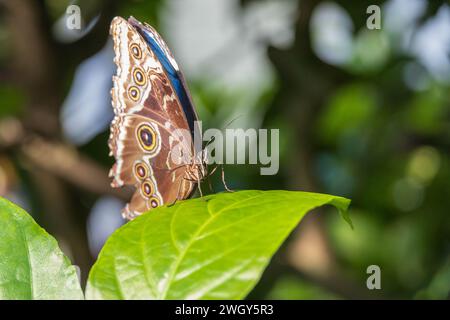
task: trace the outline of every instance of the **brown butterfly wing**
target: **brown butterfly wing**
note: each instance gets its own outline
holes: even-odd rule
[[[113,88],[111,92],[115,116],[111,126],[111,133],[109,141],[110,150],[116,161],[110,173],[113,178],[112,186],[135,185],[136,191],[123,213],[125,217],[132,218],[159,205],[172,203],[178,199],[184,199],[190,195],[195,186],[193,182],[185,179],[187,166],[180,166],[173,154],[174,145],[181,145],[185,153],[193,154],[193,143],[187,139],[183,139],[172,133],[177,129],[189,130],[189,126],[175,92],[161,64],[155,55],[132,25],[122,18],[116,16],[111,23],[111,34],[114,40],[115,60],[117,67],[117,74],[113,78]]]

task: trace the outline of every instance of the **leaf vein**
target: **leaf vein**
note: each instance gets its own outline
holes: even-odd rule
[[[223,212],[228,209],[239,204],[258,197],[262,196],[262,194],[258,194],[258,195],[250,197],[245,199],[239,200],[232,204],[225,207],[218,211],[215,215],[211,216],[206,220],[204,224],[200,226],[192,236],[184,249],[180,252],[180,256],[175,260],[174,265],[170,273],[165,287],[161,294],[161,299],[165,299],[167,295],[169,289],[179,267],[186,254],[196,239],[203,230],[215,219]],[[209,212],[209,205],[207,209]]]

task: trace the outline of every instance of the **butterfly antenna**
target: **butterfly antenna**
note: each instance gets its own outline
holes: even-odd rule
[[[223,129],[227,129],[232,123],[240,118],[244,117],[244,114],[239,114],[241,115],[238,115],[234,118],[229,121],[225,126],[224,128],[223,126]]]
[[[244,116],[243,114],[237,116],[228,122],[221,130],[226,129],[235,121],[240,118]],[[212,136],[205,145],[203,149],[203,151],[215,140],[215,136]]]

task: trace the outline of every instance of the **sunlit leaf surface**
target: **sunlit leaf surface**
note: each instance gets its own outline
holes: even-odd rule
[[[76,272],[75,268],[60,250],[55,239],[49,235],[23,210],[7,200],[0,197],[0,300],[9,299],[83,299],[83,295]]]
[[[90,299],[237,299],[244,298],[255,285],[272,256],[284,240],[309,210],[322,205],[331,204],[338,208],[346,220],[350,221],[345,213],[350,201],[344,198],[321,194],[284,191],[243,191],[231,193],[223,193],[197,199],[183,201],[169,207],[161,207],[130,222],[115,232],[107,242],[89,276],[86,296]]]

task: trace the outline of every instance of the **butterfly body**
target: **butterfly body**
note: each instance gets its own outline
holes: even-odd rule
[[[131,219],[153,208],[189,197],[195,189],[196,185],[206,174],[206,168],[202,159],[198,159],[193,140],[197,117],[185,80],[173,56],[165,43],[156,31],[147,24],[142,24],[132,17],[127,20],[117,17],[112,20],[110,32],[114,40],[115,60],[117,72],[113,79],[113,87],[111,91],[112,101],[115,116],[112,122],[109,143],[110,150],[116,161],[110,172],[113,187],[121,187],[125,185],[135,185],[136,190],[130,202],[123,211],[124,217]],[[175,148],[179,146],[187,159],[201,161],[178,161],[174,153]],[[187,135],[174,134],[179,131],[187,133]]]

